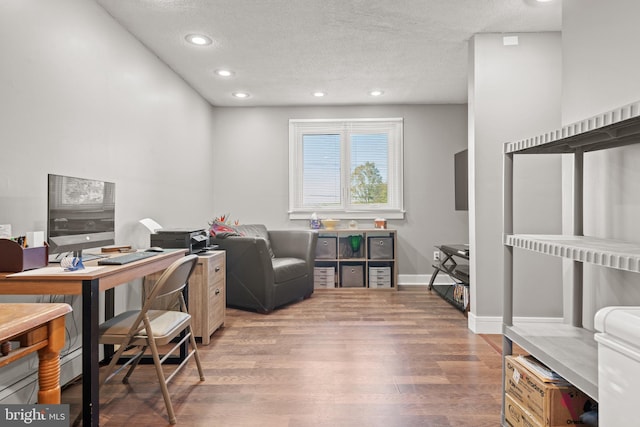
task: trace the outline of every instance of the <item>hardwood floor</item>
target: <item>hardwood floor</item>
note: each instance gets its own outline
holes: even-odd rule
[[[215,333],[209,346],[199,346],[207,380],[199,383],[195,362],[191,361],[170,383],[169,388],[179,426],[243,426],[280,427],[365,426],[494,427],[500,425],[501,393],[501,356],[497,347],[481,336],[467,330],[467,319],[436,295],[425,291],[388,292],[339,289],[316,291],[311,298],[285,307],[267,315],[228,309],[225,327]],[[128,385],[121,384],[122,373],[101,389],[100,426],[159,426],[168,424],[164,404],[152,365],[137,367]],[[70,403],[72,416],[79,411],[81,387],[77,384],[63,390],[62,403]]]

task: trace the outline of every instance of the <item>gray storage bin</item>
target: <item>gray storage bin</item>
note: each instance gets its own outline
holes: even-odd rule
[[[364,265],[341,265],[341,287],[364,287]]]
[[[317,241],[316,254],[316,259],[337,259],[337,238],[329,236],[319,236]]]
[[[369,259],[381,259],[392,260],[394,256],[393,251],[393,238],[389,236],[373,236],[368,238]]]

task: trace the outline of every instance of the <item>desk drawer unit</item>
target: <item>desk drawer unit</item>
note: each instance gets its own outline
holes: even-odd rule
[[[369,267],[369,288],[391,288],[392,284],[391,267]]]
[[[198,262],[189,282],[189,311],[192,316],[192,326],[195,336],[202,338],[202,345],[208,345],[212,334],[219,328],[223,326],[225,321],[226,301],[226,253],[222,251],[214,251],[199,257]]]
[[[224,324],[225,317],[226,303],[225,287],[226,273],[225,256],[217,256],[209,264],[209,273],[211,277],[209,284],[209,291],[208,295],[210,302],[210,307],[208,311],[208,322],[207,327],[203,328],[202,332],[210,337],[212,333]],[[209,340],[206,335],[203,335],[203,343]]]
[[[394,256],[393,243],[393,238],[386,236],[373,236],[368,238],[369,259],[379,259],[392,260]]]
[[[341,287],[364,287],[364,265],[341,265]]]
[[[325,236],[319,236],[317,241],[316,254],[316,259],[336,259],[337,255],[337,237]]]
[[[314,289],[331,288],[335,288],[335,267],[314,267]]]

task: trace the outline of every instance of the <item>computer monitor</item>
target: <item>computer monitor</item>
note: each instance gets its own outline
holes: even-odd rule
[[[110,182],[51,174],[48,174],[48,204],[47,237],[50,253],[74,252],[74,256],[82,256],[82,249],[93,248],[115,244],[115,184]]]

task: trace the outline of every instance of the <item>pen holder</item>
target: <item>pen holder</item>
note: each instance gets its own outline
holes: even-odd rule
[[[48,246],[34,247],[23,248],[18,243],[8,239],[0,239],[0,272],[19,272],[32,269],[44,267],[48,265]]]

